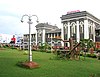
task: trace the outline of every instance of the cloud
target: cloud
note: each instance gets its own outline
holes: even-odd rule
[[[94,15],[95,16],[99,18],[100,16],[100,11],[97,9],[99,4],[99,0],[92,0],[90,3],[90,0],[62,0],[64,1],[60,0],[56,1],[58,0],[1,0],[0,3],[0,33],[6,33],[10,34],[17,33],[28,33],[28,29],[27,18],[24,19],[25,22],[23,23],[20,22],[21,17],[23,16],[21,15],[27,14],[34,15],[34,14],[38,16],[40,22],[42,23],[47,22],[53,25],[55,25],[55,24],[60,28],[62,27],[61,22],[60,16],[61,18],[61,16],[66,14],[68,12],[66,11],[76,10],[80,10],[84,11],[84,10],[88,11]],[[35,32],[35,26],[37,23],[35,22],[35,18],[33,18],[32,31],[32,33]]]
[[[15,28],[17,28],[17,23],[15,23],[19,20],[17,18],[10,16],[0,16],[0,21],[1,19],[0,24],[0,28],[1,26],[0,31],[2,33],[10,33],[14,32]]]

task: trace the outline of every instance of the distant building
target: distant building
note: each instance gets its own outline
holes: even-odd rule
[[[36,41],[37,45],[40,43],[46,43],[44,42],[51,43],[51,41],[54,43],[58,42],[56,41],[57,39],[56,38],[61,38],[61,28],[60,30],[57,26],[53,26],[47,23],[41,23],[37,25],[36,24],[36,28],[37,34],[36,32],[37,36],[36,35],[37,40]],[[55,39],[55,42],[54,40]]]
[[[61,46],[61,42],[58,40],[61,39],[61,28],[60,30],[57,26],[53,26],[47,23],[40,23],[36,25],[36,33],[35,34],[31,34],[31,39],[32,45],[41,45],[41,43],[46,43],[50,44],[57,45]],[[24,43],[24,48],[27,48],[28,46],[28,42],[29,34],[24,34],[24,41],[23,39]]]
[[[29,45],[29,34],[24,34],[23,37],[23,49],[28,49]],[[31,43],[32,47],[34,45],[36,45],[36,34],[31,34]]]

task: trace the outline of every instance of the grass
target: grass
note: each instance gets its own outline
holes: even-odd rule
[[[81,60],[77,61],[75,60],[71,61],[73,60],[55,60],[54,57],[56,56],[50,53],[40,52],[34,52],[33,50],[33,61],[38,63],[40,66],[40,68],[32,69],[27,69],[19,67],[16,64],[20,61],[24,61],[28,60],[28,55],[24,55],[24,52],[23,51],[19,51],[14,49],[6,49],[4,50],[0,50],[0,77],[88,77],[92,74],[96,75],[94,76],[96,77],[100,77],[100,60],[95,59],[91,58],[87,58],[87,56],[85,61],[82,60],[82,58],[81,56]]]

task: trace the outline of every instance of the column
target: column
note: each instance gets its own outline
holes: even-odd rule
[[[49,34],[47,34],[47,38],[49,38]]]
[[[58,32],[56,37],[60,37],[59,36]],[[61,32],[63,35],[62,31],[61,29]],[[61,36],[62,36],[62,35],[61,34]]]
[[[52,38],[50,36],[52,35],[50,34],[49,33],[49,38]]]
[[[36,31],[36,46],[37,44],[37,29]]]
[[[43,34],[42,38],[43,42],[41,43],[45,43],[45,29],[43,29]]]
[[[93,21],[93,40],[95,43],[95,23]]]
[[[76,34],[77,33],[76,35],[77,39],[76,39],[79,44],[80,38],[79,27],[79,21],[75,22],[77,23],[77,29],[76,32],[77,30]]]
[[[55,32],[54,34],[54,39],[55,37]]]
[[[69,21],[67,27],[68,25],[68,36],[67,40],[69,40],[70,36],[70,23]],[[70,46],[69,42],[68,44],[68,48]]]
[[[47,34],[47,38],[49,38],[49,34]]]
[[[61,39],[64,40],[64,23],[63,26],[61,30]],[[64,46],[64,42],[62,40],[61,42],[62,46]],[[57,36],[58,38],[58,34],[57,32]]]
[[[68,41],[70,37],[70,23],[69,21],[67,27],[68,25]]]
[[[52,42],[53,42],[52,37],[52,32],[51,34],[51,38],[50,36],[51,40],[50,38],[51,42],[51,53],[53,50],[52,46],[53,47],[54,46]]]
[[[52,38],[52,34],[51,32],[51,37],[49,38]]]
[[[88,23],[88,19],[85,19],[84,22],[84,39],[89,39],[89,30]]]

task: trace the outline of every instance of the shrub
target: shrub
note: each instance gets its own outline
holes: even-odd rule
[[[24,51],[24,55],[28,55],[30,53],[28,51]]]
[[[100,53],[99,51],[96,55],[97,59],[100,60]]]
[[[95,54],[91,54],[92,59],[93,58],[96,58],[96,55]]]
[[[96,55],[94,54],[86,54],[87,57],[96,58]]]
[[[51,50],[48,50],[45,52],[50,53],[51,53]]]

